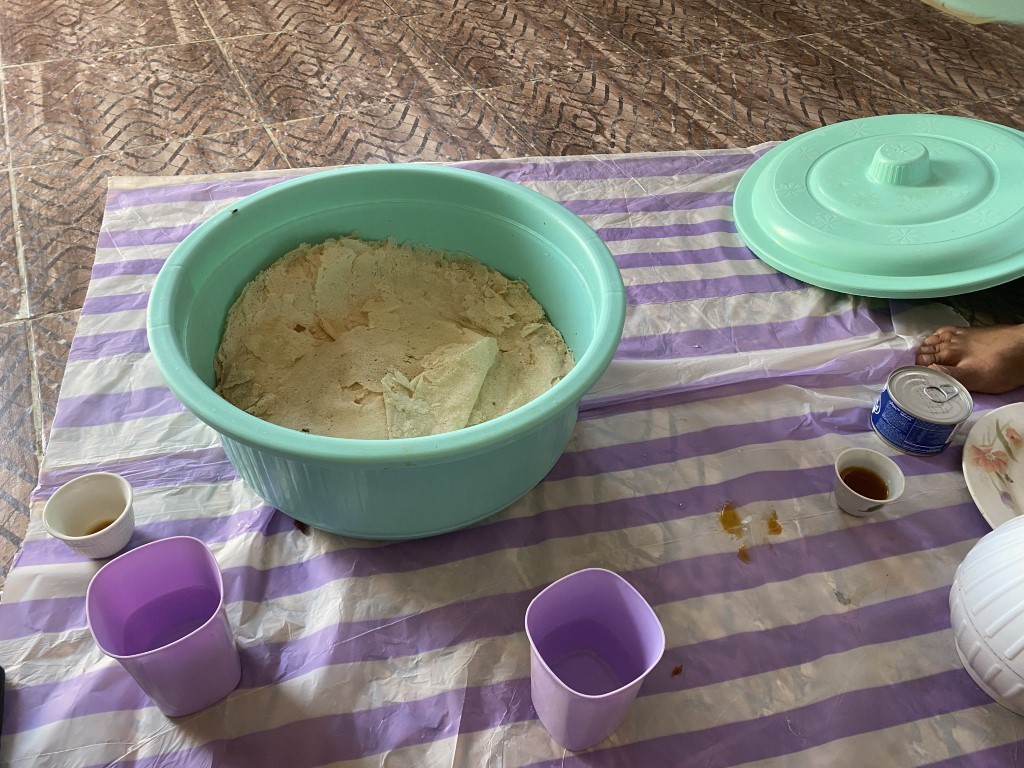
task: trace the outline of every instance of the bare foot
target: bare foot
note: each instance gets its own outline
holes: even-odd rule
[[[938,329],[924,340],[917,352],[916,361],[918,365],[928,366],[948,374],[962,383],[969,391],[994,394],[1003,393],[1024,385],[1024,324],[983,327],[966,327],[946,326]]]

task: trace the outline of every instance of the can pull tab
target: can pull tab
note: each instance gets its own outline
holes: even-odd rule
[[[959,390],[955,387],[951,385],[929,385],[924,388],[924,395],[936,403],[945,403],[951,400],[955,397],[959,396]]]

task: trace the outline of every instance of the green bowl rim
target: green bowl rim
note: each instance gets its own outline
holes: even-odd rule
[[[550,421],[566,408],[574,407],[607,369],[620,340],[625,318],[625,293],[621,275],[609,250],[596,232],[574,213],[540,193],[513,182],[468,169],[422,164],[384,164],[330,169],[290,179],[247,196],[204,221],[174,249],[155,279],[147,313],[147,331],[151,353],[169,388],[195,416],[226,438],[270,453],[299,460],[372,464],[419,464],[443,460],[472,451],[493,450]],[[594,339],[571,371],[544,394],[511,412],[490,421],[451,432],[421,437],[371,440],[332,437],[303,433],[264,421],[230,404],[208,387],[190,367],[175,340],[170,323],[169,299],[177,285],[174,277],[198,251],[207,232],[221,225],[233,212],[266,198],[290,194],[295,188],[329,180],[385,174],[419,174],[458,178],[469,184],[493,188],[521,199],[564,223],[583,244],[598,281],[591,292],[598,303],[598,315]]]

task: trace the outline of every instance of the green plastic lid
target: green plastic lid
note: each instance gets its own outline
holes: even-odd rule
[[[882,116],[852,120],[816,129],[778,145],[756,161],[740,180],[734,199],[735,222],[741,238],[757,256],[780,271],[811,284],[857,295],[891,298],[920,298],[952,295],[994,286],[1024,275],[1024,133],[995,124],[962,117],[923,114]]]

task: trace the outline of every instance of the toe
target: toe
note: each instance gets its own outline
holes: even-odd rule
[[[938,329],[923,340],[922,345],[937,346],[941,344],[948,344],[955,341],[960,334],[962,333],[963,329],[955,326],[946,326]]]

